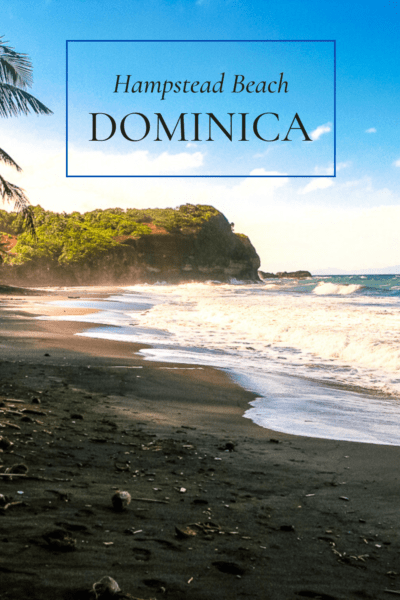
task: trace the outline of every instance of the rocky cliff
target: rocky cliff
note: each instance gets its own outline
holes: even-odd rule
[[[7,284],[34,286],[47,285],[78,285],[131,284],[147,282],[166,281],[172,283],[209,280],[228,281],[232,279],[259,280],[257,272],[260,265],[259,257],[247,236],[234,233],[230,224],[223,214],[211,207],[185,205],[174,212],[172,209],[144,211],[113,209],[84,214],[60,215],[35,207],[39,224],[37,228],[38,238],[35,243],[26,233],[15,234],[10,223],[0,223],[0,228],[8,232],[8,249],[2,253],[3,263],[0,268],[1,282]],[[15,237],[15,244],[10,243],[10,237]]]

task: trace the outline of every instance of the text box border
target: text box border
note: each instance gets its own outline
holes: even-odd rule
[[[138,39],[134,40],[66,40],[66,177],[69,178],[329,178],[336,177],[336,40],[143,40]],[[230,43],[234,42],[247,43],[287,43],[291,42],[302,43],[333,43],[334,83],[334,115],[333,122],[334,144],[334,164],[333,175],[249,175],[162,175],[72,175],[68,173],[68,43],[98,43],[100,42],[105,43],[135,43],[139,42],[144,43],[163,43],[167,42],[182,43],[191,43],[195,42],[208,43]]]

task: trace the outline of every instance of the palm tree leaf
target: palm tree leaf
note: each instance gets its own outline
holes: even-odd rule
[[[15,167],[17,171],[21,171],[22,170],[19,166],[5,151],[0,148],[0,161],[2,161],[8,165]]]
[[[37,114],[52,114],[52,111],[32,95],[27,92],[7,83],[0,83],[0,117],[4,117],[17,116],[21,114],[27,114],[32,111]]]
[[[3,200],[7,202],[14,201],[14,206],[17,211],[21,210],[24,206],[28,206],[29,202],[23,190],[14,184],[7,181],[0,175],[0,194]]]
[[[0,175],[0,195],[5,202],[14,202],[14,208],[17,212],[21,213],[28,231],[36,238],[36,232],[33,214],[32,210],[29,204],[29,201],[26,196],[24,190],[13,184],[7,181]]]
[[[5,45],[0,36],[0,82],[9,83],[18,86],[22,88],[31,87],[33,82],[32,73],[32,64],[27,54],[17,52],[12,48]]]
[[[2,36],[0,36],[0,117],[9,117],[32,112],[38,114],[52,114],[51,110],[24,89],[32,85],[32,65],[29,57],[25,54],[17,52],[5,43]],[[23,189],[7,181],[0,174],[0,198],[5,202],[13,202],[15,210],[21,213],[28,229],[36,238],[35,226],[31,207]],[[20,167],[4,150],[0,149],[0,161],[21,171]]]

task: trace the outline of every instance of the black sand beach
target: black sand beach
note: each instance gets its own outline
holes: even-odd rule
[[[86,327],[81,323],[32,320],[38,309],[30,305],[36,298],[1,295],[0,386],[0,598],[14,600],[84,599],[97,597],[92,585],[108,575],[117,581],[121,590],[113,598],[198,600],[248,598],[279,600],[388,598],[400,595],[399,538],[399,471],[400,448],[290,436],[263,429],[242,416],[254,396],[232,383],[224,373],[210,368],[147,362],[136,355],[137,345],[73,336]],[[125,511],[114,511],[111,499],[116,490],[128,491],[133,499]]]

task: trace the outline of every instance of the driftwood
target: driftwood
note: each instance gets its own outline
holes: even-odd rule
[[[9,478],[17,477],[21,477],[27,479],[35,480],[48,481],[69,481],[65,479],[52,479],[40,476],[29,475],[25,474],[11,473],[0,473],[0,477],[11,477]]]
[[[170,503],[164,500],[153,499],[143,498],[137,498],[131,497],[131,500],[134,501],[139,501],[153,503],[159,503],[168,504]]]

